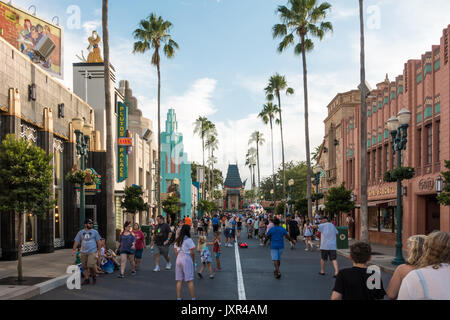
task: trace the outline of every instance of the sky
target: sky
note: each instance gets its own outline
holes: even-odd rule
[[[132,50],[134,41],[132,34],[141,20],[153,12],[173,23],[171,34],[180,47],[173,60],[163,59],[161,65],[162,85],[161,100],[163,125],[169,108],[175,109],[179,123],[179,130],[184,136],[184,147],[190,161],[202,162],[202,142],[193,132],[195,119],[204,115],[216,124],[219,136],[218,166],[225,176],[228,165],[238,163],[243,181],[250,177],[249,169],[245,167],[245,158],[251,133],[257,130],[263,133],[266,142],[260,149],[261,180],[272,173],[270,141],[270,129],[257,116],[266,100],[264,90],[270,77],[277,72],[285,76],[289,86],[295,89],[295,95],[282,97],[284,139],[286,161],[306,161],[302,69],[301,57],[295,56],[292,48],[281,54],[276,51],[279,41],[273,39],[271,29],[279,20],[276,12],[277,6],[287,4],[285,0],[112,0],[110,4],[110,41],[111,61],[115,68],[118,80],[129,80],[143,114],[154,122],[154,131],[157,123],[157,82],[156,69],[150,65],[151,54],[133,55]],[[443,29],[449,25],[450,2],[446,0],[365,0],[366,41],[366,70],[368,82],[374,87],[388,75],[391,80],[403,72],[404,63],[410,59],[418,59],[434,45],[439,44]],[[333,7],[327,19],[333,24],[334,31],[321,41],[315,40],[315,50],[307,55],[309,96],[309,112],[311,151],[323,141],[327,106],[338,93],[356,89],[359,83],[360,72],[359,15],[358,0],[329,0]],[[72,89],[72,63],[79,62],[76,56],[83,50],[87,57],[88,36],[94,29],[101,35],[101,0],[12,0],[13,4],[25,9],[32,5],[37,6],[37,15],[48,20],[58,15],[60,25],[64,26],[64,48],[65,74],[62,83]],[[281,148],[279,127],[274,127],[275,165],[281,165]]]

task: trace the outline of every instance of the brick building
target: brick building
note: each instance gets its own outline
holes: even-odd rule
[[[385,172],[396,167],[396,159],[393,155],[390,133],[385,128],[386,121],[405,107],[412,112],[412,119],[408,131],[407,150],[402,152],[403,166],[413,167],[416,173],[413,179],[403,182],[403,243],[410,236],[416,234],[427,234],[435,230],[450,232],[450,208],[439,205],[436,199],[435,181],[444,167],[444,160],[450,159],[450,70],[448,60],[449,50],[448,46],[450,26],[443,32],[440,45],[435,45],[419,59],[406,61],[403,74],[396,77],[394,81],[389,80],[388,76],[372,90],[367,101],[368,108],[367,119],[367,142],[368,149],[367,164],[369,212],[369,229],[371,242],[394,245],[396,234],[396,222],[395,211],[397,204],[397,196],[396,183],[383,183],[383,177]],[[357,208],[354,213],[357,239],[360,233],[359,203],[360,199],[360,149],[360,104],[355,104],[348,108],[354,112],[342,112],[342,117],[334,117],[329,105],[329,117],[325,120],[327,132],[325,146],[333,136],[333,128],[340,128],[340,137],[336,135],[337,146],[336,151],[341,157],[341,161],[336,157],[336,168],[324,156],[322,148],[318,163],[323,163],[326,173],[336,169],[336,179],[345,181],[347,187],[353,191]],[[337,96],[330,105],[350,94],[355,91],[351,91]],[[332,181],[322,179],[322,184],[328,187]],[[345,224],[344,215],[340,219],[340,224]],[[344,106],[338,106],[338,110],[345,110]],[[333,125],[327,125],[331,118]]]

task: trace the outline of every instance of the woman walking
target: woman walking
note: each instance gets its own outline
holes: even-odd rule
[[[386,289],[386,293],[389,298],[393,300],[397,299],[401,284],[403,280],[409,273],[417,268],[420,259],[423,254],[423,247],[426,237],[425,235],[414,235],[407,240],[407,244],[408,258],[405,264],[403,264],[397,267],[390,281],[388,288]]]
[[[174,248],[176,256],[176,282],[177,300],[182,300],[181,293],[182,285],[183,281],[186,282],[191,296],[192,300],[196,300],[195,295],[194,282],[193,284],[194,277],[195,245],[191,238],[190,233],[190,227],[186,225],[182,226],[179,236],[175,242]]]
[[[266,220],[262,218],[259,218],[260,222],[259,223],[258,230],[259,236],[260,246],[264,246],[264,244],[266,232],[267,225],[266,224]]]
[[[312,225],[308,219],[305,220],[304,229],[304,234],[305,242],[306,246],[305,251],[309,251],[308,246],[308,244],[311,248],[311,252],[312,251],[314,250],[314,246],[312,240],[313,232]]]
[[[418,266],[419,268],[409,273],[403,280],[401,284],[398,296],[398,300],[450,300],[450,234],[442,231],[435,231],[426,237],[423,249],[423,253]]]
[[[127,221],[124,225],[124,229],[120,235],[117,244],[117,248],[119,251],[121,261],[120,272],[119,278],[124,278],[124,275],[127,259],[130,263],[132,271],[131,273],[133,276],[136,274],[135,267],[134,255],[135,251],[135,243],[136,239],[131,232],[131,222]]]
[[[143,252],[145,245],[145,235],[141,230],[140,226],[138,223],[134,223],[132,233],[136,239],[135,246],[136,249],[134,257],[135,259],[135,270],[139,270],[142,258]]]
[[[242,227],[242,221],[240,217],[237,222],[237,235],[238,239],[240,239]]]

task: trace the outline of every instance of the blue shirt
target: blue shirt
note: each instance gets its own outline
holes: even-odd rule
[[[219,223],[219,219],[216,217],[215,216],[212,220],[212,224],[214,225],[218,225]]]
[[[332,223],[329,222],[318,225],[318,229],[321,233],[321,241],[320,250],[337,250],[336,236],[338,232],[336,228]]]
[[[280,226],[274,226],[268,231],[267,235],[271,237],[271,249],[284,249],[284,236],[288,234],[286,229]]]
[[[81,250],[79,250],[83,253],[94,253],[98,251],[97,247],[97,243],[101,238],[98,232],[94,229],[87,230],[83,229],[84,230],[79,231],[75,238],[75,242],[81,243]]]

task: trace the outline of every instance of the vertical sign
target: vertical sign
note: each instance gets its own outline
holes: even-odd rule
[[[127,145],[121,145],[122,139],[127,138],[128,124],[128,118],[127,120],[128,112],[128,107],[119,101],[118,106],[118,181],[119,183],[125,181],[128,177],[128,154]]]

